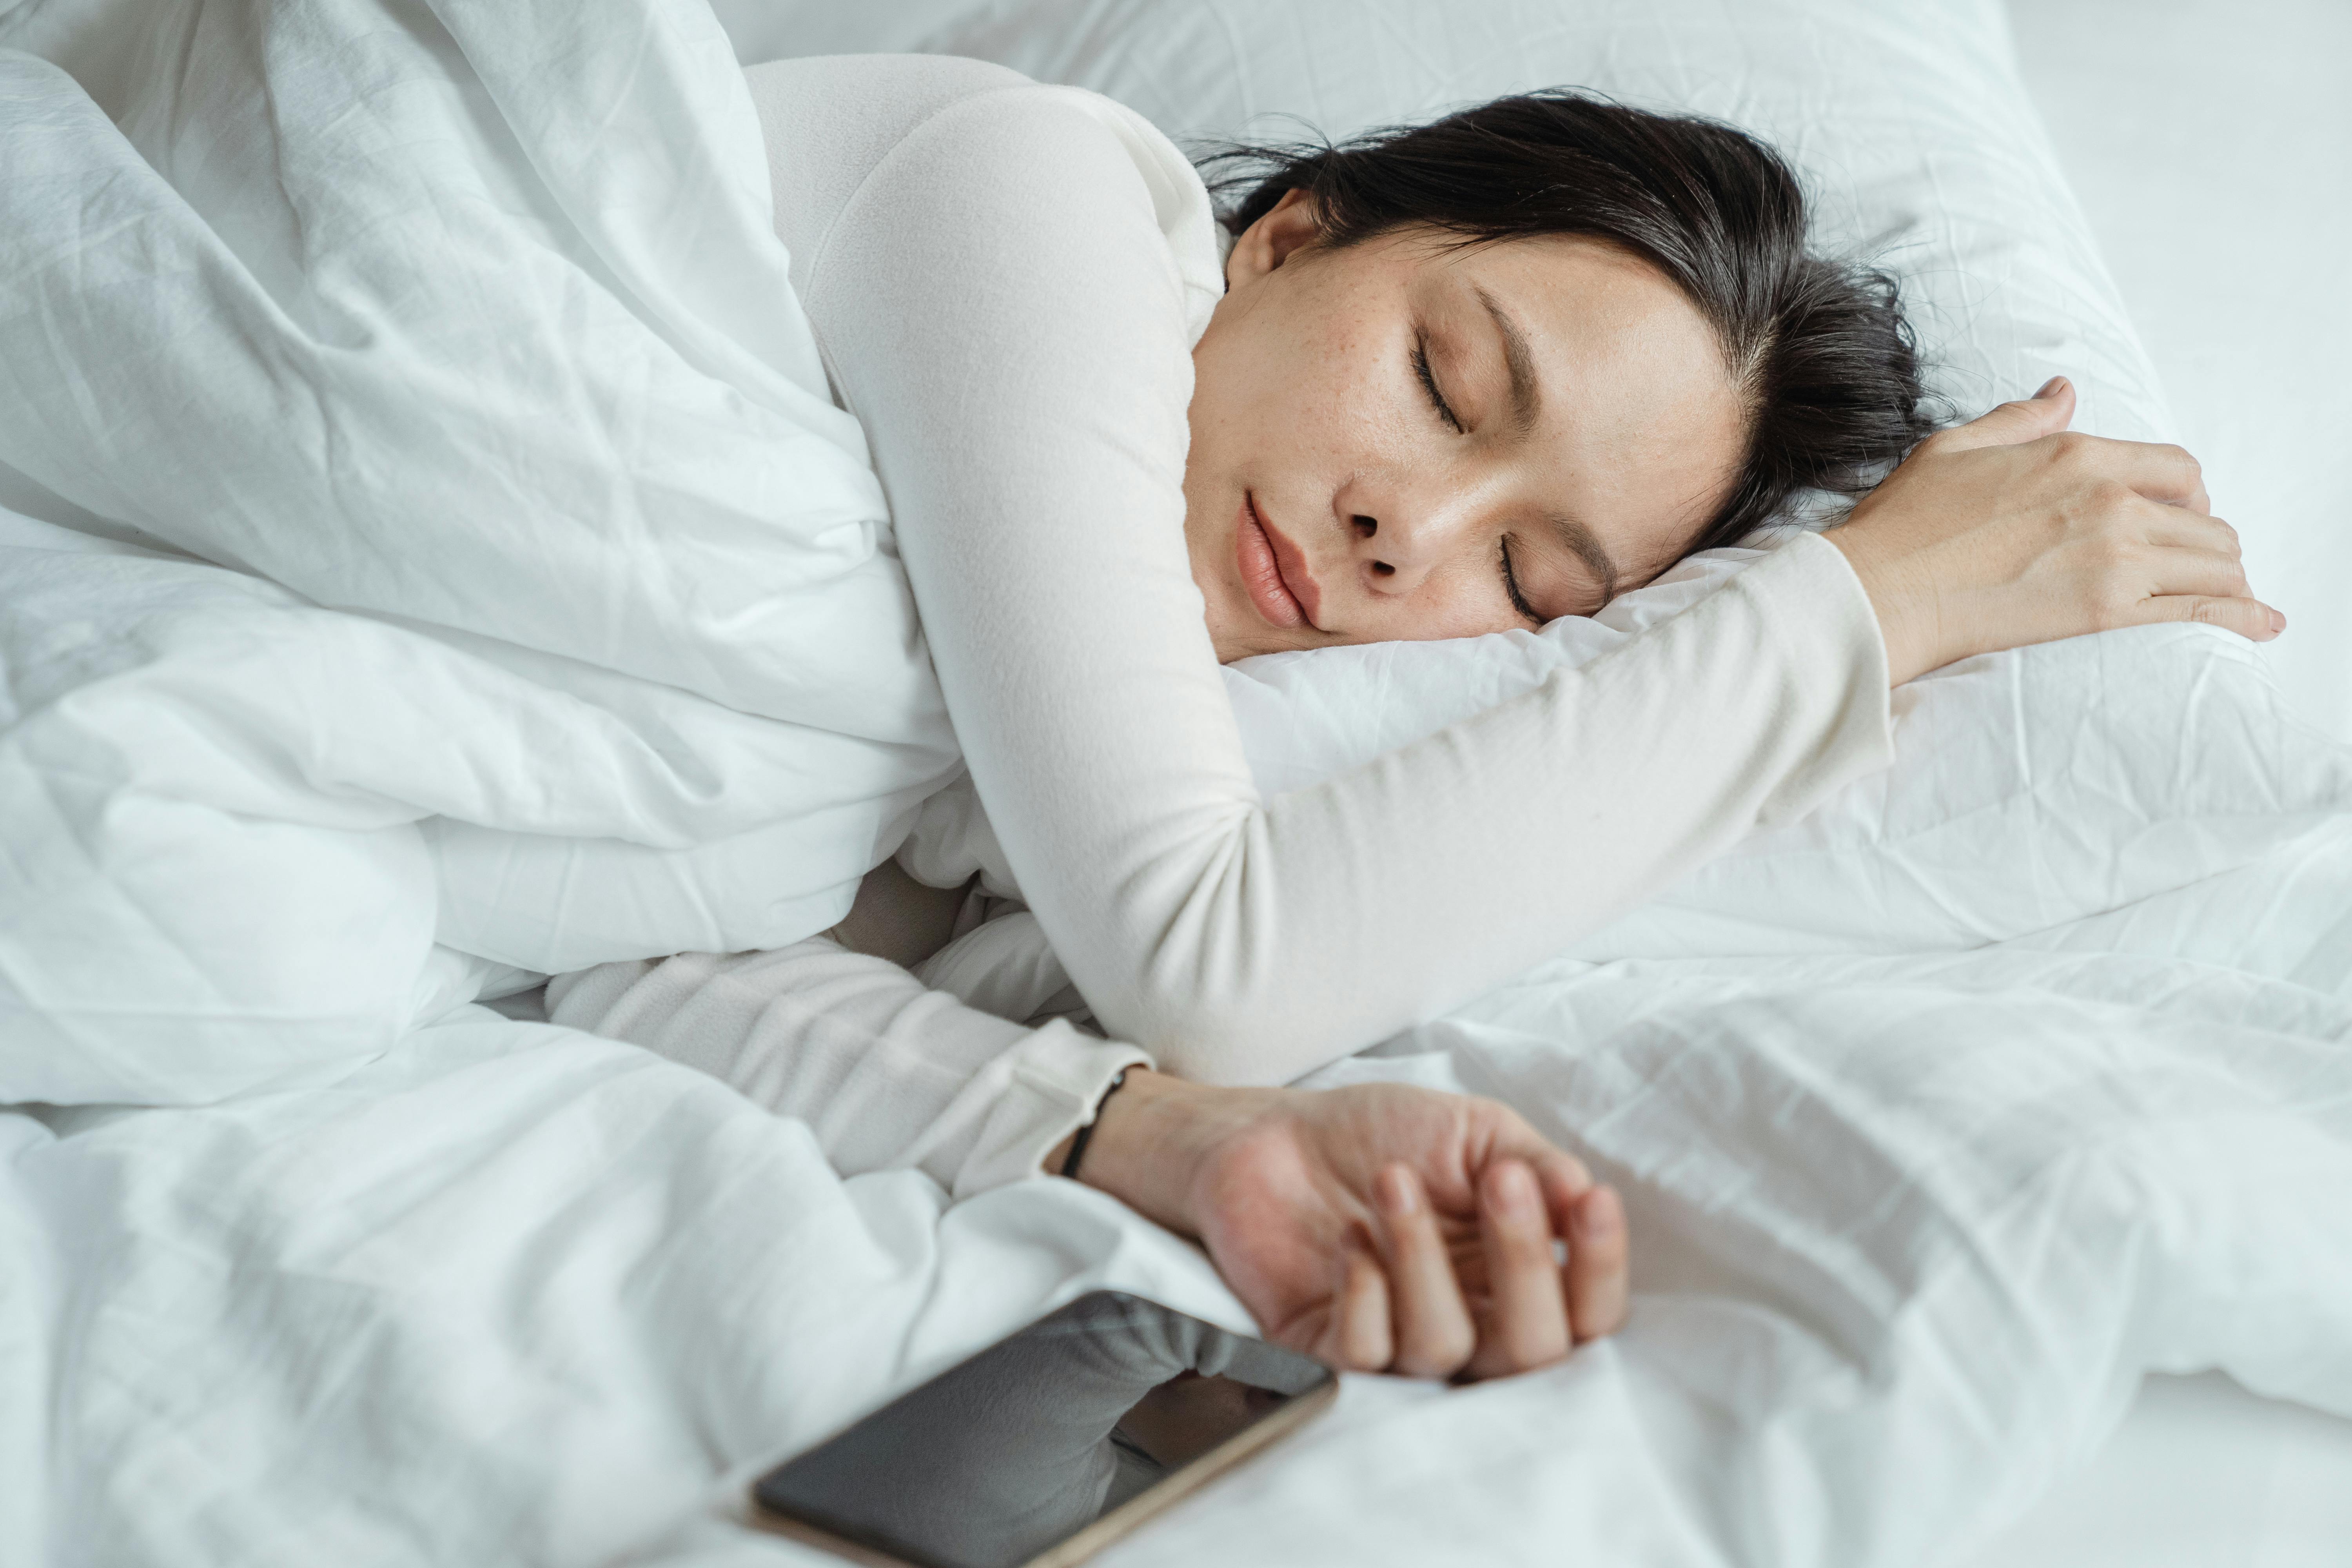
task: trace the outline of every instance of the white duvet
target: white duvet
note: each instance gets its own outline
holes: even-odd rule
[[[957,758],[859,428],[832,404],[769,219],[767,167],[748,92],[709,16],[628,0],[538,5],[312,0],[292,7],[35,0],[1,15],[0,59],[6,163],[0,254],[0,456],[11,503],[67,529],[13,528],[0,796],[8,908],[41,910],[0,937],[0,1070],[15,1098],[180,1101],[345,1068],[388,1045],[454,971],[436,942],[545,971],[693,940],[723,949],[795,940],[829,924]]]
[[[0,1561],[121,1563],[758,1562],[802,1553],[730,1521],[744,1475],[1076,1290],[1110,1281],[1245,1326],[1196,1254],[1069,1183],[1031,1183],[956,1207],[911,1173],[837,1181],[803,1130],[646,1054],[463,1004],[509,964],[761,942],[819,926],[954,760],[856,432],[825,405],[765,221],[760,144],[724,36],[689,4],[104,5],[34,0],[1,12],[0,100]],[[1320,1076],[1409,1079],[1506,1096],[1622,1185],[1640,1239],[1634,1321],[1551,1373],[1465,1391],[1357,1379],[1332,1415],[1116,1551],[1121,1562],[1929,1564],[1964,1552],[2093,1449],[2148,1368],[2221,1367],[2259,1390],[2352,1415],[2352,753],[2285,717],[2256,655],[2219,634],[2175,627],[2087,639],[1954,667],[1900,695],[1896,767],[1716,864],[1513,986]],[[1769,124],[1833,94],[1857,137],[1815,132],[1858,220],[1915,224],[1942,299],[1983,297],[1940,344],[1956,378],[2002,379],[2088,333],[2084,376],[2123,435],[2162,426],[2111,300],[2040,287],[2013,202],[2032,196],[2030,128],[1902,186],[1884,126],[1999,111],[2007,77],[1982,7],[1886,12],[1789,0],[1709,31],[1712,6],[1592,7],[1545,35],[1535,5],[1370,8],[1396,26],[1445,11],[1412,69],[1519,37],[1512,66],[1563,79],[1675,77]],[[1740,558],[1726,552],[1583,624],[1454,646],[1257,661],[1233,686],[1264,782],[1281,789],[1444,721],[1672,609]],[[1087,68],[1179,79],[1151,39],[1216,10],[1088,4],[1045,31],[995,10],[997,53],[1110,38]],[[1323,7],[1255,9],[1305,37]]]

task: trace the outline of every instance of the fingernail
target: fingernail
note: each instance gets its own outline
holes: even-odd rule
[[[1516,1213],[1531,1208],[1538,1198],[1533,1177],[1525,1165],[1514,1161],[1501,1166],[1495,1180],[1494,1201],[1500,1210]]]
[[[1614,1231],[1622,1222],[1622,1206],[1613,1189],[1603,1186],[1596,1189],[1576,1208],[1573,1217],[1574,1228],[1579,1235],[1590,1238],[1596,1238]]]
[[[1418,1196],[1414,1185],[1402,1167],[1390,1167],[1382,1175],[1383,1198],[1388,1207],[1394,1213],[1401,1215],[1412,1214],[1418,1206]]]
[[[2033,395],[2036,400],[2046,399],[2056,395],[2067,384],[2063,375],[2051,377]]]

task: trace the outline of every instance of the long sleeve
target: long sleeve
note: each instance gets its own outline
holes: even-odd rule
[[[835,1167],[845,1174],[919,1167],[959,1198],[1038,1173],[1043,1156],[1090,1117],[1119,1071],[1150,1059],[1133,1047],[1091,1037],[1057,1018],[1034,1029],[977,1009],[950,991],[931,989],[905,969],[815,938],[776,951],[728,955],[688,953],[660,961],[623,961],[558,977],[549,987],[551,1021],[630,1042],[720,1079],[761,1106],[808,1123]],[[973,935],[992,945],[1019,933],[983,928]]]
[[[803,293],[839,393],[868,429],[941,683],[980,797],[1024,896],[1097,1017],[1187,1077],[1226,1082],[1280,1082],[1459,1003],[1569,944],[1757,826],[1792,816],[1889,755],[1885,658],[1868,600],[1835,547],[1801,537],[1675,620],[1519,699],[1314,788],[1264,801],[1254,787],[1185,558],[1181,486],[1201,279],[1186,238],[1207,222],[1205,196],[1168,142],[1126,110],[1069,89],[989,85],[922,111],[832,214]],[[772,153],[796,120],[854,115],[877,98],[875,79],[831,87],[821,69],[754,85]]]

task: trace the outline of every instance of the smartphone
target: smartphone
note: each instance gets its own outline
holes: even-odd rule
[[[896,1568],[1064,1568],[1093,1553],[1326,1406],[1337,1390],[1332,1372],[1307,1357],[1214,1326],[1133,1295],[1107,1290],[1089,1293],[967,1359],[760,1479],[752,1489],[761,1525],[861,1563]]]

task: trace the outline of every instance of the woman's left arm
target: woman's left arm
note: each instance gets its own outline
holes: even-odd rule
[[[898,965],[818,937],[774,951],[614,962],[555,978],[548,993],[551,1022],[637,1045],[724,1081],[762,1107],[808,1124],[835,1169],[846,1175],[889,1169],[919,1168],[959,1198],[1038,1173],[1048,1153],[1086,1122],[1120,1072],[1150,1060],[1140,1049],[1082,1034],[1061,1020],[1034,1028],[976,1010],[950,994],[929,989]]]
[[[1063,1167],[1078,1127],[1095,1125],[1076,1175],[1173,1231],[1197,1237],[1269,1337],[1344,1368],[1421,1375],[1498,1375],[1546,1364],[1624,1321],[1629,1242],[1618,1198],[1502,1104],[1399,1085],[1314,1092],[1210,1088],[1153,1073],[1143,1052],[1054,1021],[1034,1028],[979,1011],[887,961],[818,938],[772,952],[620,962],[559,977],[549,988],[551,1022],[632,1043],[723,1080],[764,1108],[806,1123],[842,1174],[917,1167],[961,1198]]]

